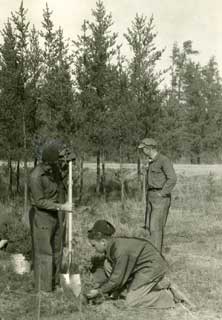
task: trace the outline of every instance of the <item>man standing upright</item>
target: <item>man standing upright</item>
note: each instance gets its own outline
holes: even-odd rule
[[[61,215],[61,213],[73,211],[71,205],[65,200],[66,194],[63,183],[63,178],[59,166],[60,157],[59,148],[56,144],[50,144],[43,147],[42,158],[42,162],[37,165],[30,174],[30,188],[31,204],[32,206],[30,220],[32,237],[34,277],[35,285],[36,290],[42,290],[48,292],[54,290],[59,283],[59,277],[62,254]]]
[[[146,193],[147,191],[148,211],[149,223],[148,227],[150,232],[151,240],[157,249],[162,252],[163,241],[164,233],[164,228],[166,224],[167,219],[171,202],[171,193],[176,183],[177,178],[172,164],[168,157],[160,153],[158,148],[157,143],[154,139],[150,138],[144,138],[141,142],[138,148],[141,149],[143,153],[148,159],[147,166]]]

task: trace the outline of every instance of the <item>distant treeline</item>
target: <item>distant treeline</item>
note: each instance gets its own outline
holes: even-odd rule
[[[175,161],[185,161],[193,163],[220,161],[222,125],[222,84],[215,58],[210,56],[207,65],[202,65],[198,62],[198,51],[193,49],[192,41],[188,40],[182,44],[175,43],[172,49],[171,64],[168,70],[161,70],[160,66],[164,50],[156,45],[157,34],[153,16],[147,17],[137,14],[124,34],[125,44],[131,53],[130,58],[123,56],[118,34],[112,31],[113,25],[112,15],[107,12],[102,1],[98,1],[92,12],[91,20],[84,20],[77,39],[66,40],[61,27],[54,26],[52,13],[47,4],[43,11],[41,31],[27,20],[27,12],[22,1],[18,10],[12,13],[1,30],[0,61],[0,157],[6,160],[26,161],[38,159],[43,141],[50,139],[60,139],[75,149],[79,159],[88,160],[95,156],[98,164],[98,181],[100,181],[99,163],[107,161],[138,161],[137,148],[139,141],[146,136],[154,137],[159,141],[162,149]],[[163,87],[163,81],[166,74],[170,75],[170,85]]]

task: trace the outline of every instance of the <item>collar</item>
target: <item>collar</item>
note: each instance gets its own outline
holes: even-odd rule
[[[114,240],[115,239],[111,238],[108,243],[107,246],[105,253],[106,257],[109,258],[110,258],[110,253],[112,246],[114,242]]]
[[[157,153],[153,159],[149,159],[149,162],[153,162],[158,160],[160,154],[158,151]]]
[[[41,167],[42,175],[50,173],[52,173],[52,169],[50,165],[47,164],[42,162],[41,165]]]

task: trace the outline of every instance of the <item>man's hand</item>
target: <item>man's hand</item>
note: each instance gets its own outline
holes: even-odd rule
[[[74,206],[75,205],[73,205],[68,202],[65,203],[60,205],[59,209],[62,211],[71,212],[73,210]]]
[[[97,289],[93,289],[89,291],[86,295],[89,299],[91,299],[97,297],[99,294],[99,290]]]

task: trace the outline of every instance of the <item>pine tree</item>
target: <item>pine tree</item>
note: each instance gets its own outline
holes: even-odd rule
[[[198,51],[193,49],[192,41],[188,40],[183,43],[182,50],[177,43],[174,43],[171,58],[171,87],[165,91],[166,98],[163,103],[161,123],[162,129],[165,133],[162,137],[162,143],[165,147],[166,152],[170,154],[173,159],[178,159],[185,155],[190,157],[191,152],[190,149],[190,140],[189,136],[188,121],[188,112],[187,108],[189,108],[188,95],[188,90],[189,77],[188,66],[194,64],[193,59],[198,53]],[[196,86],[198,81],[196,76]],[[190,79],[192,82],[192,75]]]
[[[12,25],[11,21],[9,19],[2,30],[3,42],[0,48],[0,77],[1,99],[1,133],[2,141],[7,138],[6,148],[8,145],[8,153],[13,147],[13,143],[17,134],[15,130],[18,126],[18,122],[16,116],[17,85],[18,63],[18,58],[16,48],[16,39]]]
[[[44,136],[58,137],[66,140],[69,135],[72,122],[73,95],[73,91],[71,75],[71,64],[72,60],[68,52],[68,48],[69,46],[63,35],[63,30],[60,28],[54,31],[54,26],[52,20],[52,13],[46,4],[46,8],[43,12],[43,24],[42,22],[43,29],[40,34],[44,41],[43,58],[43,80],[41,84],[41,91],[40,114],[39,116],[41,120],[41,135]]]
[[[21,137],[20,122],[19,113],[17,109],[17,102],[18,80],[18,56],[16,48],[16,38],[11,21],[8,19],[7,24],[6,22],[2,31],[3,43],[0,48],[0,100],[1,104],[0,115],[0,125],[1,129],[0,131],[2,151],[2,156],[4,159],[6,154],[8,160],[9,178],[9,195],[13,194],[12,193],[12,169],[11,162],[15,155],[14,149],[16,150],[21,146],[21,142],[20,137]]]
[[[204,83],[202,90],[205,97],[206,127],[206,135],[204,143],[204,150],[210,153],[213,153],[214,158],[218,159],[220,155],[221,150],[222,122],[222,80],[220,76],[217,63],[214,57],[211,57],[207,65],[202,68],[202,75]]]
[[[27,210],[27,193],[28,175],[27,160],[28,142],[28,138],[29,134],[27,128],[28,118],[29,109],[28,111],[27,96],[27,89],[26,87],[28,79],[28,67],[27,63],[28,49],[29,23],[26,18],[27,10],[24,8],[22,0],[18,12],[12,13],[12,20],[15,26],[16,43],[16,47],[18,60],[18,73],[17,100],[17,104],[18,110],[21,115],[21,119],[20,126],[22,129],[23,150],[24,172],[25,176],[24,189],[24,212],[28,211]]]
[[[155,45],[155,40],[158,34],[154,32],[153,17],[151,17],[147,22],[147,18],[142,15],[139,17],[138,13],[132,23],[132,26],[125,35],[129,46],[133,54],[133,56],[130,62],[129,66],[131,82],[131,88],[135,110],[138,119],[136,145],[141,138],[141,137],[155,133],[155,129],[158,117],[160,84],[162,79],[163,72],[156,71],[157,62],[161,59],[164,50],[158,50]]]
[[[206,128],[205,119],[206,121],[205,100],[202,91],[203,81],[201,71],[201,67],[199,63],[195,63],[191,61],[186,65],[186,71],[184,77],[184,87],[185,103],[184,107],[186,112],[185,119],[186,134],[185,138],[185,142],[188,146],[188,150],[190,158],[192,163],[200,163],[201,159],[201,152],[203,148],[203,142],[205,138]]]
[[[129,64],[130,82],[130,88],[135,121],[133,127],[132,138],[132,143],[136,148],[140,140],[146,136],[156,136],[158,139],[159,128],[159,124],[161,100],[160,88],[159,87],[164,71],[157,72],[156,67],[158,62],[161,58],[164,50],[159,50],[156,48],[155,41],[158,33],[154,32],[153,15],[147,22],[147,17],[137,14],[126,34],[124,35],[133,54],[132,58]],[[138,153],[138,184],[141,185],[141,180],[140,157]]]
[[[178,103],[183,103],[183,85],[184,75],[186,71],[186,66],[189,61],[193,59],[192,58],[198,54],[198,51],[193,49],[193,46],[192,41],[188,40],[183,43],[182,51],[179,47],[177,43],[174,43],[172,51],[171,62],[172,60],[171,69],[171,96],[173,96],[178,99]]]
[[[220,151],[221,141],[222,99],[222,85],[215,59],[211,58],[206,66],[200,67],[198,64],[194,70],[194,64],[189,64],[187,69],[186,80],[186,94],[188,107],[186,109],[188,125],[187,126],[187,135],[192,138],[190,145],[191,154],[196,162],[199,163],[204,160],[207,162],[213,152],[213,158],[217,157]]]
[[[29,146],[35,159],[34,160],[36,165],[37,160],[37,156],[35,143],[37,138],[39,134],[40,123],[39,114],[39,107],[41,96],[41,89],[43,62],[42,49],[40,48],[39,37],[39,33],[36,29],[34,25],[29,33],[29,39],[27,60],[28,70],[28,79],[26,87],[28,109],[29,111],[27,115],[28,119],[27,124],[27,129],[29,133]]]
[[[112,59],[116,53],[115,48],[117,34],[109,32],[113,23],[111,14],[107,14],[102,0],[96,3],[96,9],[92,10],[93,22],[85,21],[83,27],[83,34],[76,43],[77,48],[76,55],[78,61],[77,76],[77,84],[80,91],[81,103],[84,108],[85,123],[89,124],[88,129],[88,133],[91,144],[96,153],[97,161],[97,179],[96,188],[98,194],[101,187],[101,176],[100,167],[101,155],[104,160],[105,147],[109,138],[107,134],[107,120],[109,116],[111,106],[110,101],[111,92],[110,91],[112,78],[110,74],[112,67]],[[85,98],[82,97],[86,94]]]
[[[112,71],[113,78],[112,85],[112,102],[113,107],[109,116],[109,124],[108,129],[110,133],[111,140],[109,146],[110,154],[118,160],[120,164],[119,180],[121,187],[121,201],[123,211],[125,206],[125,192],[126,194],[125,186],[126,180],[125,182],[126,175],[123,166],[124,159],[126,159],[126,156],[130,153],[131,141],[132,123],[134,123],[134,111],[131,107],[129,89],[129,80],[128,71],[126,67],[126,61],[125,57],[121,55],[120,46],[118,49],[117,64]]]
[[[29,110],[27,102],[27,85],[29,78],[27,58],[28,54],[28,44],[29,22],[26,21],[26,10],[24,9],[23,2],[21,2],[18,12],[12,13],[2,32],[3,38],[3,43],[1,47],[1,94],[3,117],[5,124],[5,131],[3,131],[9,147],[9,164],[12,157],[18,161],[17,172],[17,191],[19,188],[19,164],[21,156],[23,157],[25,168],[25,197],[27,196],[27,161],[28,139],[29,134],[27,128]],[[25,198],[25,206],[27,202]]]

